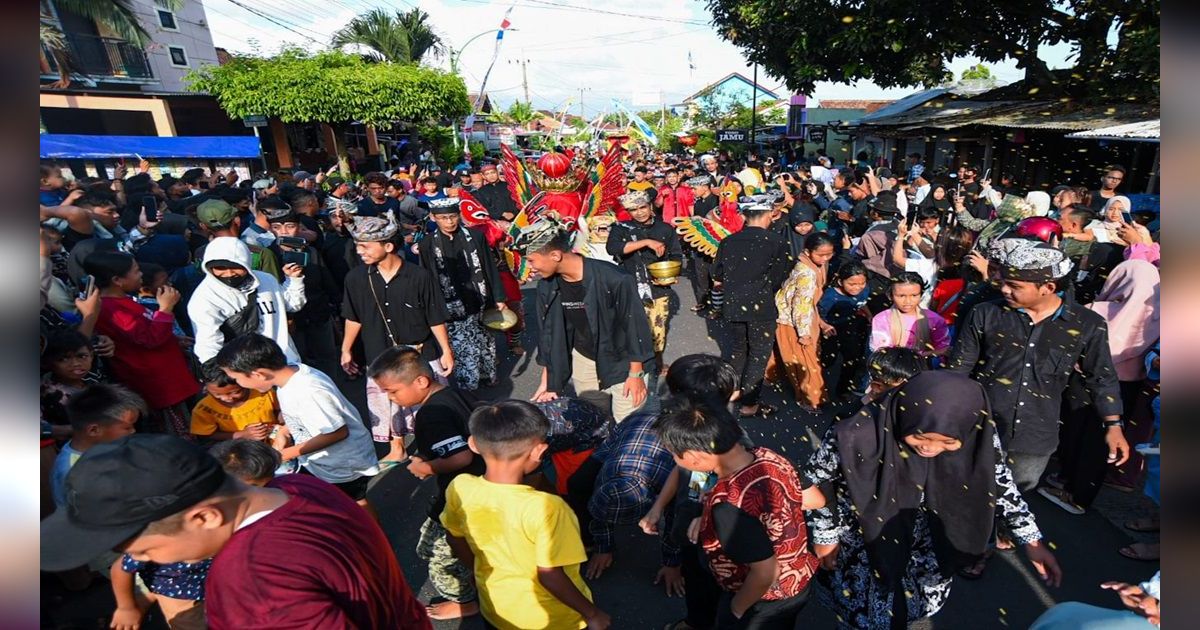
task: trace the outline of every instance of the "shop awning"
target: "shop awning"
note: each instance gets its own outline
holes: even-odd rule
[[[170,137],[148,136],[122,136],[42,134],[40,138],[40,157],[44,159],[84,159],[133,158],[139,155],[144,158],[259,158],[259,140],[253,136],[188,136]]]

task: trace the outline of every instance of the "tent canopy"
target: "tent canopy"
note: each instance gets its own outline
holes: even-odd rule
[[[40,157],[44,159],[88,159],[127,158],[139,155],[145,158],[256,158],[260,155],[258,138],[251,136],[185,136],[181,137],[42,134],[40,138]]]

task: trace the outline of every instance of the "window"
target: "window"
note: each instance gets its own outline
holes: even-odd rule
[[[168,46],[168,49],[172,65],[178,67],[188,67],[189,65],[187,55],[185,49],[180,46]]]
[[[157,9],[158,20],[162,28],[168,30],[178,30],[178,28],[174,14],[172,11],[163,9]]]

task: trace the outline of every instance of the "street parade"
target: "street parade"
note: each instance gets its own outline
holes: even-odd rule
[[[980,36],[951,15],[931,26],[894,2],[685,0],[657,3],[464,0],[396,4],[186,0],[45,0],[41,1],[40,165],[40,628],[204,628],[591,629],[998,628],[1138,630],[1160,627],[1160,209],[1157,3],[1032,7],[1010,0],[979,7],[971,20],[1000,21],[1019,9],[1031,31]]]

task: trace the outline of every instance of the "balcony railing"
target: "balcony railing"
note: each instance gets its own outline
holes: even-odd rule
[[[75,33],[65,34],[72,70],[77,73],[90,76],[141,79],[154,79],[153,74],[145,52],[137,46],[123,40]],[[52,71],[57,74],[58,70],[57,62],[47,49],[46,56]]]

